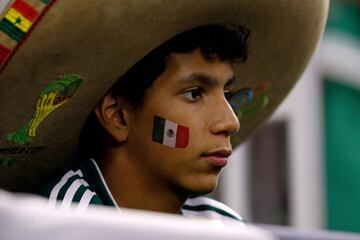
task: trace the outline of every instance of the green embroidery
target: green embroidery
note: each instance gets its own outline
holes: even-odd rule
[[[45,146],[40,146],[38,147],[10,147],[0,148],[0,158],[1,156],[2,155],[11,155],[28,154],[35,154],[45,149]]]
[[[4,158],[0,158],[0,166],[3,167],[7,167],[11,165],[14,159],[10,157],[2,157]]]
[[[64,75],[66,76],[61,76],[51,84],[47,85],[38,98],[36,106],[36,110],[32,118],[17,131],[8,135],[7,135],[6,139],[11,142],[14,142],[20,144],[26,144],[30,142],[32,138],[36,136],[36,130],[40,124],[49,114],[62,105],[68,101],[79,87],[81,85],[82,81],[81,77],[77,75]]]
[[[245,121],[252,118],[254,115],[264,109],[265,109],[269,102],[269,100],[268,96],[264,95],[259,95],[261,96],[256,97],[253,101],[239,108],[236,114],[240,122],[243,121]]]
[[[269,103],[269,99],[268,95],[270,91],[270,86],[266,83],[254,88],[256,89],[246,88],[241,89],[236,93],[230,97],[229,102],[239,120],[239,121],[243,122],[248,120],[252,118],[255,114],[261,111],[266,108]]]
[[[235,95],[235,99],[230,100],[230,104],[233,106],[234,112],[239,120],[241,124],[245,124],[259,113],[265,109],[269,104],[269,95],[271,91],[270,84],[265,83],[253,89],[247,88],[244,90],[248,90],[242,93],[240,89],[239,94]],[[242,134],[241,136],[241,129],[238,133],[232,136],[231,141],[234,146],[240,144],[243,139]]]
[[[30,124],[31,126],[31,121],[33,120],[31,120],[24,125],[16,132],[12,133],[8,135],[7,135],[6,139],[11,142],[14,142],[20,144],[25,144],[31,141],[31,139],[29,135],[28,134]]]

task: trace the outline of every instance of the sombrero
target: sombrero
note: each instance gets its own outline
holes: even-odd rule
[[[231,24],[240,25],[251,31],[247,41],[248,49],[248,60],[236,66],[237,84],[237,92],[231,102],[241,122],[241,130],[233,139],[234,145],[238,145],[271,114],[291,89],[305,68],[323,32],[329,4],[328,0],[191,0],[184,1],[170,0],[99,0],[95,1],[83,0],[15,0],[9,2],[2,11],[0,25],[0,187],[10,190],[20,191],[29,189],[39,183],[43,177],[62,167],[69,166],[73,160],[80,131],[89,114],[99,100],[118,78],[140,59],[160,44],[177,34],[195,27],[210,24]]]

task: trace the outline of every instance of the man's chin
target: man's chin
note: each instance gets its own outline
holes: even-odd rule
[[[207,194],[212,192],[216,189],[217,185],[217,179],[215,180],[202,182],[198,182],[194,184],[190,187],[190,190],[192,194],[201,195]]]

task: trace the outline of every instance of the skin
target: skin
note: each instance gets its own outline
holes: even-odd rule
[[[212,163],[207,155],[219,151],[231,152],[230,136],[239,130],[240,124],[228,102],[225,96],[234,83],[234,74],[231,63],[217,60],[205,60],[198,49],[188,54],[171,54],[164,73],[158,77],[150,88],[146,91],[144,101],[141,107],[135,109],[122,98],[113,99],[110,94],[105,96],[95,109],[98,119],[110,136],[103,158],[99,161],[101,170],[110,190],[119,206],[123,207],[171,213],[177,213],[190,194],[203,194],[211,192],[216,188],[218,177],[223,166],[217,166]],[[189,145],[183,149],[172,148],[152,141],[153,119],[156,115],[190,128]]]

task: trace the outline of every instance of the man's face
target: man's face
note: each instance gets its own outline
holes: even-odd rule
[[[231,64],[227,62],[222,62],[216,59],[211,61],[205,60],[199,50],[186,54],[172,54],[163,74],[158,77],[150,88],[146,91],[143,105],[130,113],[129,136],[126,143],[137,169],[142,172],[142,176],[146,176],[158,186],[164,186],[183,191],[190,194],[207,193],[215,189],[220,171],[226,164],[227,158],[231,151],[230,135],[238,131],[240,126],[238,120],[225,97],[226,93],[230,91],[234,81],[234,75]],[[152,137],[155,115],[170,121],[189,128],[189,139],[186,148],[173,148],[154,141]]]

